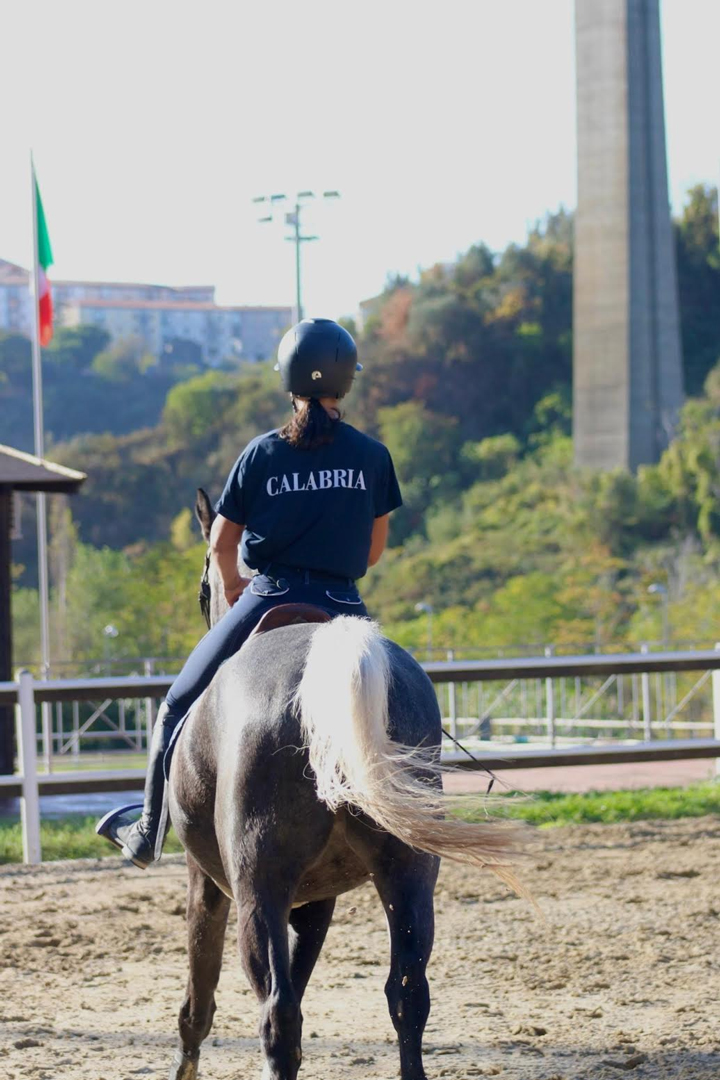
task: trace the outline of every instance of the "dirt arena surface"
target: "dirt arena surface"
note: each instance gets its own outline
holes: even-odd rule
[[[522,875],[547,915],[545,924],[490,875],[445,864],[437,890],[437,937],[429,974],[434,1006],[425,1038],[427,1077],[497,1077],[501,1080],[601,1080],[628,1075],[639,1080],[716,1080],[720,1075],[720,820],[705,819],[615,826],[576,826],[538,832]],[[39,868],[3,867],[0,871],[0,1074],[3,1079],[132,1080],[167,1076],[186,971],[184,948],[184,864],[176,856],[144,874],[114,859],[51,864]],[[300,1077],[333,1080],[397,1077],[399,1060],[382,990],[388,957],[383,912],[370,886],[340,898],[329,937],[305,998],[304,1063]],[[239,969],[232,914],[215,1024],[200,1061],[204,1080],[260,1080],[256,1003]]]

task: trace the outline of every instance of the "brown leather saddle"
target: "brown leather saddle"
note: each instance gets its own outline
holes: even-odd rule
[[[274,607],[265,613],[246,640],[242,647],[259,635],[284,626],[305,623],[325,623],[331,621],[332,617],[328,612],[318,606],[301,603],[289,603]],[[165,754],[164,761],[164,771],[166,780],[169,776],[171,759],[178,740],[188,718],[189,712],[177,726],[174,732],[168,749]],[[167,786],[164,797],[164,813],[167,813]]]
[[[331,621],[331,615],[323,609],[314,605],[302,603],[287,603],[272,608],[263,615],[246,640],[246,644],[259,635],[284,626],[302,623],[325,623]]]

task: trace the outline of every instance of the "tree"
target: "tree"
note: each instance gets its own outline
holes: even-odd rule
[[[174,387],[168,392],[162,417],[163,423],[175,444],[207,435],[208,432],[216,428],[224,412],[238,396],[238,376],[218,371],[209,371]]]
[[[96,356],[107,349],[111,341],[110,336],[104,329],[91,325],[80,325],[76,327],[58,327],[49,346],[43,352],[43,357],[48,363],[81,372],[89,370]]]
[[[16,385],[21,382],[29,385],[31,381],[31,363],[32,357],[30,340],[26,337],[17,333],[0,330],[0,386]]]
[[[0,442],[12,445],[23,451],[32,452],[34,448],[33,429],[32,362],[30,341],[22,335],[0,331]]]
[[[698,184],[690,190],[682,215],[675,228],[683,356],[686,393],[692,396],[700,394],[707,374],[720,358],[720,261],[718,229],[718,188]]]
[[[99,375],[112,382],[128,382],[138,375],[143,373],[157,363],[157,359],[147,352],[142,337],[129,337],[120,339],[109,347],[96,355],[92,363],[92,370]]]
[[[518,439],[511,434],[490,437],[475,443],[470,442],[463,445],[460,458],[472,483],[476,479],[488,480],[501,479],[518,461],[522,448]]]
[[[459,448],[456,422],[450,418],[432,412],[419,402],[411,401],[379,410],[378,418],[381,437],[391,454],[399,480],[403,486],[404,507],[402,511],[393,516],[393,544],[417,529],[435,493],[442,499],[447,498],[457,489],[457,453]]]

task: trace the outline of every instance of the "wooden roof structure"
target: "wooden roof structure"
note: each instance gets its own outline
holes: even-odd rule
[[[0,487],[11,488],[18,491],[39,491],[51,493],[76,493],[86,478],[86,474],[20,451],[6,445],[0,444]]]
[[[9,446],[0,444],[0,682],[11,680],[12,658],[11,581],[11,548],[12,504],[15,492],[40,492],[66,494],[76,493],[86,478],[86,474],[23,452]],[[13,723],[13,709],[3,705],[0,709],[0,774],[12,773],[14,756]]]

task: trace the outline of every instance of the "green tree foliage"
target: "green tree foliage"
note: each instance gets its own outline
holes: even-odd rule
[[[474,472],[474,479],[495,480],[503,477],[518,460],[522,449],[521,442],[510,433],[487,438],[476,443],[470,442],[464,444],[461,451],[461,460],[467,472]]]
[[[219,495],[229,470],[249,440],[260,432],[277,426],[290,416],[288,398],[280,390],[272,364],[244,364],[237,373],[210,371],[170,390],[161,422],[156,428],[145,428],[125,435],[99,434],[80,436],[52,450],[60,462],[87,472],[88,479],[79,495],[73,498],[72,507],[82,541],[95,545],[119,548],[168,540],[173,521],[182,510],[193,505],[197,487],[205,487],[214,499]],[[26,538],[18,547],[16,558],[28,567],[22,584],[35,584],[35,556],[31,530],[26,530]]]
[[[43,354],[43,359],[50,365],[86,373],[91,368],[97,355],[107,349],[110,344],[110,335],[101,328],[90,325],[82,325],[75,327],[60,327],[56,329],[52,341]]]
[[[435,496],[441,501],[456,492],[458,486],[457,465],[458,444],[457,423],[454,419],[431,411],[418,401],[409,401],[395,406],[379,409],[378,422],[380,437],[390,451],[404,494],[404,507],[392,518],[394,542],[398,542],[422,527],[423,516]]]
[[[428,618],[414,609],[419,602],[432,604],[435,647],[480,650],[485,654],[515,647],[533,651],[550,642],[565,651],[593,645],[606,648],[626,641],[660,640],[663,632],[662,606],[647,587],[659,581],[668,589],[671,639],[710,646],[715,641],[720,607],[720,525],[710,493],[717,482],[719,406],[705,397],[687,403],[680,433],[657,466],[640,469],[635,477],[621,470],[602,474],[574,470],[570,438],[560,434],[522,454],[506,435],[474,444],[476,480],[448,494],[432,487],[433,477],[449,475],[453,457],[445,457],[439,474],[422,437],[431,431],[440,440],[444,429],[432,414],[419,408],[392,407],[380,422],[389,425],[402,477],[412,477],[414,467],[428,486],[424,494],[430,501],[418,527],[387,553],[362,586],[369,606],[398,641],[423,653],[427,645]],[[197,582],[205,549],[190,513],[195,489],[178,484],[169,467],[151,498],[165,501],[169,542],[138,543],[137,526],[124,551],[75,542],[66,529],[63,608],[59,567],[64,563],[56,540],[53,558],[53,621],[64,615],[57,648],[76,660],[103,657],[103,628],[111,621],[120,632],[112,644],[113,656],[187,655],[202,629],[196,607]],[[35,592],[26,589],[16,592],[16,657],[32,661],[37,619]],[[185,506],[172,514],[167,492],[185,491]],[[142,490],[143,470],[128,479],[128,492]],[[106,511],[120,533],[125,527],[121,513]],[[105,478],[127,474],[118,461]],[[139,443],[132,452],[148,454],[148,446]],[[116,487],[105,496],[123,502]],[[100,519],[96,509],[89,524]]]
[[[676,226],[676,245],[686,391],[691,397],[699,394],[709,371],[720,359],[720,262],[718,226],[718,188],[702,185],[698,185],[691,189],[681,217]]]
[[[205,630],[197,601],[197,587],[206,548],[195,531],[195,544],[181,551],[161,543],[145,551],[123,552],[81,544],[77,546],[67,580],[67,597],[63,637],[55,640],[52,656],[57,665],[71,661],[80,666],[94,660],[136,660],[145,656],[184,657],[190,652]],[[19,589],[13,594],[14,654],[16,662],[39,664],[37,592],[33,589]],[[51,592],[51,625],[57,626],[58,594],[56,584]],[[118,635],[108,640],[104,630],[111,623]]]
[[[167,396],[162,416],[163,424],[175,443],[181,445],[208,433],[220,422],[224,413],[237,394],[238,377],[221,371],[210,371],[173,387]]]
[[[136,338],[109,344],[109,336],[97,327],[81,326],[74,328],[57,327],[52,343],[43,353],[43,378],[45,431],[48,444],[69,439],[83,433],[108,433],[120,435],[157,424],[168,392],[174,384],[198,373],[198,369],[188,363],[188,350],[157,358],[146,354]],[[32,374],[30,341],[25,337],[0,332],[0,429],[3,441],[32,453],[33,445]],[[117,396],[122,387],[121,407]]]
[[[26,452],[33,452],[33,439],[32,362],[30,340],[18,334],[0,331],[0,433],[0,442],[13,446]]]
[[[425,403],[431,410],[456,420],[461,440],[478,441],[488,436],[510,432],[523,438],[537,401],[558,386],[570,383],[571,363],[572,230],[570,217],[562,211],[531,231],[526,247],[511,246],[497,260],[483,244],[470,249],[454,266],[435,266],[424,272],[416,286],[403,281],[392,282],[368,322],[362,346],[372,380],[357,379],[359,413],[366,427],[377,423],[378,408],[413,400]]]
[[[121,339],[96,354],[91,365],[93,371],[111,383],[129,383],[139,375],[143,375],[157,363],[157,359],[146,351],[142,339],[138,337],[130,337]]]
[[[17,669],[21,666],[39,668],[41,660],[40,637],[39,629],[40,623],[40,609],[37,589],[24,587],[14,589],[12,595],[13,668]]]
[[[493,649],[553,642],[565,648],[661,635],[663,612],[647,586],[666,583],[673,632],[709,641],[720,599],[720,366],[720,304],[715,191],[695,188],[676,227],[686,381],[693,394],[683,411],[678,435],[657,466],[598,474],[574,470],[571,440],[571,356],[572,216],[560,211],[532,229],[524,245],[512,245],[497,256],[479,243],[450,265],[432,266],[416,280],[390,279],[382,296],[365,308],[359,344],[365,368],[344,406],[349,421],[382,438],[393,453],[406,504],[393,518],[390,549],[363,585],[370,606],[399,640],[424,650],[429,625],[414,605],[432,603],[436,645]],[[60,633],[77,655],[98,655],[103,626],[110,620],[121,630],[115,646],[127,655],[190,649],[198,632],[195,592],[203,548],[197,546],[190,511],[199,485],[216,497],[234,460],[252,437],[284,422],[290,411],[270,362],[208,372],[196,369],[187,350],[148,361],[126,344],[109,347],[88,327],[58,335],[47,357],[48,425],[56,437],[74,434],[53,451],[59,460],[89,473],[83,493],[71,501],[81,543],[70,543],[72,569],[65,570],[65,622],[79,627]],[[30,420],[28,342],[0,334],[0,412]],[[17,586],[33,585],[32,522],[16,557],[28,567]],[[19,591],[17,607],[22,636],[32,617],[33,593]],[[94,583],[87,596],[89,618],[68,607],[83,579]],[[62,573],[52,570],[59,621]]]

